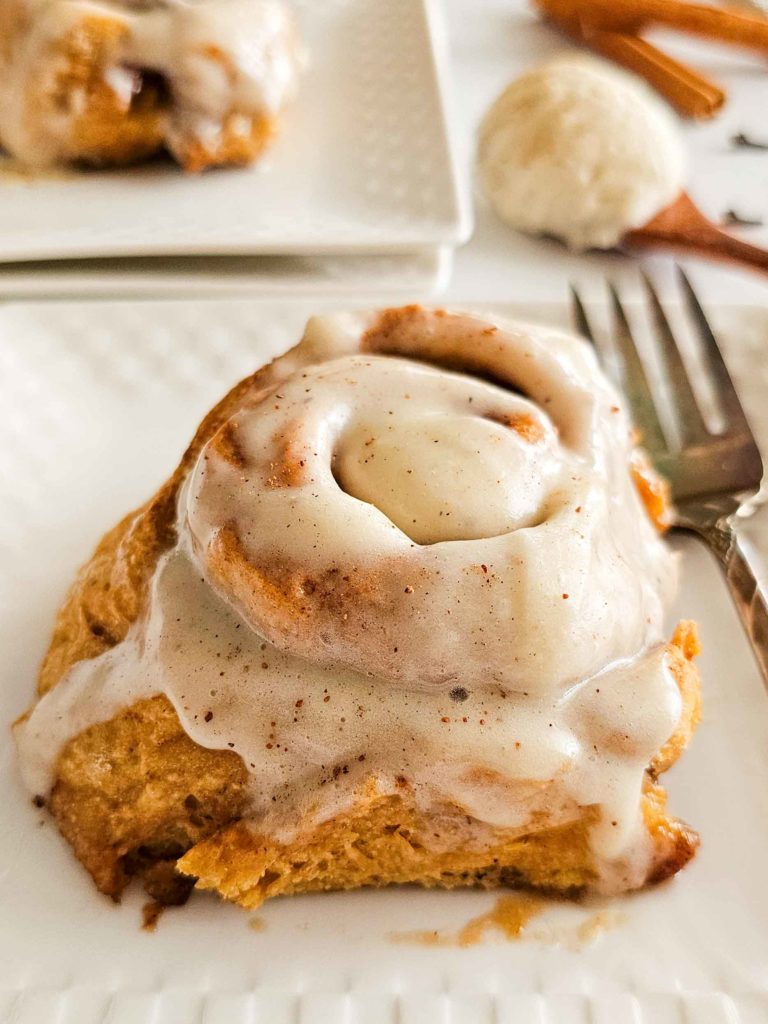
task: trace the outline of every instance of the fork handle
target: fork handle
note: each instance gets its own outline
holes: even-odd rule
[[[765,576],[765,570],[759,566],[760,560],[752,549],[749,540],[734,528],[733,519],[729,517],[698,531],[716,556],[723,570],[733,600],[738,611],[763,677],[764,682],[768,688],[768,581]]]

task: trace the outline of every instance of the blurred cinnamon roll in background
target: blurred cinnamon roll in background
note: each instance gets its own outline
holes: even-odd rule
[[[76,581],[60,613],[39,680],[39,701],[15,728],[22,768],[31,791],[46,801],[61,830],[102,891],[115,896],[137,874],[154,897],[177,902],[194,883],[251,908],[275,894],[410,882],[430,886],[529,886],[560,893],[628,891],[670,876],[695,854],[697,834],[669,814],[659,778],[684,748],[700,714],[696,627],[684,621],[667,641],[663,615],[675,582],[675,563],[662,538],[666,492],[645,460],[637,457],[626,411],[585,343],[558,331],[462,313],[409,307],[314,318],[298,346],[236,387],[204,420],[174,475],[155,497],[108,533]]]
[[[188,172],[224,164],[246,164],[256,159],[275,132],[282,111],[295,92],[303,55],[292,16],[277,0],[6,0],[0,6],[0,144],[10,155],[31,166],[77,163],[96,166],[129,164],[166,149]]]

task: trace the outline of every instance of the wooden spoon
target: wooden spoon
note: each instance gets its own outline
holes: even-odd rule
[[[644,226],[626,233],[622,241],[622,247],[637,249],[671,248],[681,252],[702,256],[706,258],[739,264],[768,274],[768,251],[742,241],[723,231],[700,211],[684,191],[671,205],[663,210]]]

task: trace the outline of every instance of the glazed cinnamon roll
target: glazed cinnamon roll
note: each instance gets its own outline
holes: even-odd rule
[[[40,675],[38,703],[15,728],[23,772],[102,891],[115,896],[138,873],[153,896],[176,901],[194,883],[251,908],[276,894],[408,882],[431,886],[529,886],[562,893],[626,891],[668,877],[694,856],[695,832],[667,813],[659,778],[685,746],[700,714],[696,627],[684,621],[666,641],[663,611],[674,586],[675,564],[661,536],[667,506],[663,485],[635,451],[626,410],[584,343],[558,331],[420,307],[314,318],[298,346],[236,387],[204,420],[175,474],[153,499],[107,534],[78,578],[62,610]]]
[[[9,154],[34,167],[54,164],[121,165],[144,159],[165,149],[188,171],[197,171],[214,165],[249,163],[257,157],[274,134],[281,112],[294,92],[302,54],[292,17],[277,0],[5,0],[0,5],[0,144]]]

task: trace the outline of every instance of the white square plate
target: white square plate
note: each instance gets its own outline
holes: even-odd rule
[[[557,904],[530,925],[537,938],[511,943],[492,937],[472,948],[424,948],[391,942],[390,932],[458,927],[493,904],[494,894],[425,892],[409,889],[300,897],[270,902],[257,915],[263,931],[249,927],[252,915],[199,893],[184,909],[167,911],[153,935],[139,930],[140,894],[131,892],[120,907],[99,896],[45,814],[35,810],[19,783],[7,725],[31,701],[37,664],[48,642],[52,618],[77,565],[87,557],[101,532],[158,486],[175,462],[201,416],[228,385],[295,340],[309,311],[305,305],[210,301],[206,303],[118,303],[10,305],[0,309],[0,673],[5,738],[0,769],[0,1020],[8,1024],[469,1024],[767,1024],[768,1012],[768,699],[721,581],[709,555],[694,542],[676,541],[683,558],[683,589],[670,621],[682,614],[698,619],[702,628],[705,717],[693,743],[669,777],[672,809],[700,829],[703,845],[694,862],[671,883],[607,905],[609,928],[590,943],[576,941],[577,930],[592,919],[597,908]],[[765,313],[717,312],[741,346],[736,368],[764,404],[766,377],[754,368]]]
[[[437,293],[447,285],[453,262],[453,249],[443,247],[388,255],[365,254],[343,255],[122,257],[107,259],[28,261],[0,266],[0,301],[10,300],[110,298],[246,297],[292,295],[375,293],[388,296]]]
[[[442,28],[436,0],[294,0],[310,59],[295,105],[286,113],[279,137],[261,161],[250,168],[186,175],[170,164],[156,163],[125,170],[51,175],[26,180],[10,173],[0,173],[0,260],[56,259],[89,256],[131,256],[161,254],[226,254],[375,252],[384,253],[460,243],[469,235],[470,221],[467,201],[459,196],[444,116],[441,82],[446,58]]]

